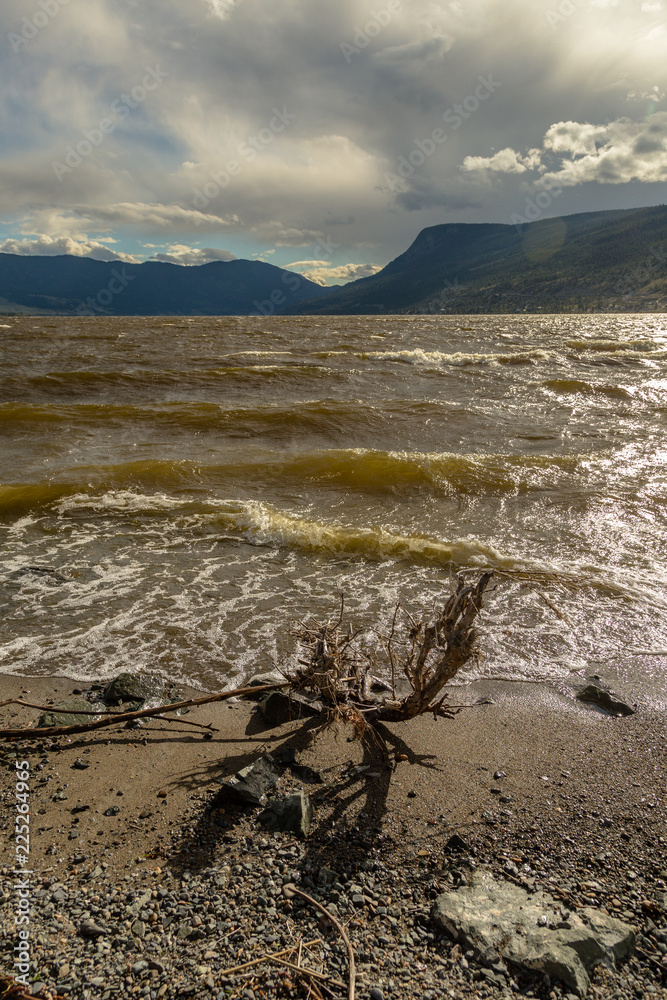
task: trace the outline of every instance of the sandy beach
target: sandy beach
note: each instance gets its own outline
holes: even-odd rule
[[[14,902],[8,878],[15,864],[14,834],[15,758],[31,762],[30,862],[32,885],[47,888],[46,901],[53,885],[89,885],[92,870],[105,885],[178,883],[244,859],[297,842],[291,835],[269,834],[255,822],[258,810],[211,806],[221,782],[263,755],[288,746],[300,752],[300,762],[320,772],[324,785],[306,786],[290,774],[283,777],[280,788],[306,788],[315,802],[314,827],[300,850],[299,871],[312,886],[312,872],[357,870],[374,860],[418,888],[423,909],[462,862],[452,857],[452,836],[461,837],[467,857],[516,879],[563,892],[574,906],[593,905],[632,924],[640,934],[641,952],[617,972],[595,970],[592,988],[608,996],[665,995],[662,947],[650,932],[665,925],[667,869],[665,718],[642,710],[628,718],[615,718],[536,688],[529,699],[508,686],[508,693],[497,692],[492,704],[470,705],[451,721],[425,718],[386,727],[384,745],[363,746],[344,725],[321,731],[319,718],[267,729],[250,700],[211,704],[192,709],[185,719],[216,728],[211,739],[181,721],[149,720],[138,730],[115,727],[88,734],[35,741],[4,739],[0,752],[3,763],[3,922],[8,942],[14,933]],[[568,995],[567,987],[537,978],[504,986],[463,976],[454,961],[446,995],[512,996],[515,991],[544,997]],[[2,677],[3,698],[21,698],[44,706],[83,690],[74,680]],[[44,932],[34,954],[43,995],[55,995],[69,944]],[[195,991],[147,990],[145,996],[247,996],[228,992],[213,970],[199,994],[200,974],[191,973]],[[368,996],[374,980],[387,992],[388,975],[377,958],[362,974],[359,996]],[[12,705],[2,710],[4,726],[35,724],[37,711]],[[85,998],[99,995],[83,978],[66,978],[59,995]],[[37,900],[31,921],[36,929],[54,919],[53,905],[43,917]],[[67,892],[60,916],[76,940],[76,917],[67,916]],[[148,942],[130,934],[129,952],[143,953]],[[393,995],[423,997],[425,990],[412,984]],[[439,936],[440,960],[451,952],[453,942]]]

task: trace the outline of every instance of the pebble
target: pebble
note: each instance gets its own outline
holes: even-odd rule
[[[429,921],[432,902],[439,893],[464,884],[475,865],[489,864],[498,875],[555,893],[579,906],[589,898],[638,926],[641,951],[652,956],[653,963],[638,956],[617,971],[599,970],[593,980],[595,1000],[634,1000],[645,995],[663,1000],[666,995],[656,965],[667,953],[667,922],[660,894],[665,892],[664,843],[645,846],[628,818],[621,820],[632,833],[632,851],[617,831],[598,824],[608,809],[591,795],[581,813],[590,818],[591,837],[579,836],[568,813],[556,818],[551,808],[535,818],[490,811],[460,833],[432,831],[395,846],[374,840],[368,826],[329,829],[304,843],[285,833],[266,834],[249,819],[233,823],[225,816],[211,818],[211,838],[200,855],[184,853],[181,858],[191,869],[147,861],[114,875],[98,864],[94,852],[68,854],[67,830],[49,835],[55,840],[53,870],[32,875],[31,939],[36,970],[44,985],[44,996],[59,994],[73,1000],[180,1000],[227,1000],[227,996],[255,1000],[301,1000],[307,994],[284,967],[264,961],[244,971],[223,975],[228,968],[288,947],[293,941],[321,938],[323,943],[303,951],[316,968],[345,983],[348,973],[346,948],[338,933],[315,908],[291,891],[297,886],[317,899],[343,923],[354,947],[358,973],[357,1000],[514,1000],[522,995],[542,1000],[570,1000],[566,986],[536,974],[516,971],[455,944]],[[15,938],[14,913],[6,906],[0,917],[0,966],[11,968]],[[192,836],[208,836],[201,805],[192,814]]]

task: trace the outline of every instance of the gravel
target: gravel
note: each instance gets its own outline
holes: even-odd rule
[[[275,998],[307,996],[292,970],[265,957],[303,942],[303,963],[344,984],[348,978],[347,948],[336,930],[313,906],[289,892],[293,884],[324,904],[345,926],[356,955],[358,1000],[435,1000],[441,998],[533,996],[553,1000],[570,997],[566,987],[545,977],[505,968],[502,962],[461,949],[430,922],[431,901],[441,892],[464,883],[478,864],[491,864],[497,874],[529,887],[543,887],[576,903],[602,905],[638,926],[640,952],[614,972],[600,968],[593,974],[594,995],[622,1000],[667,997],[667,920],[656,901],[665,890],[663,863],[653,851],[635,852],[629,870],[623,840],[581,846],[553,830],[548,842],[531,830],[492,832],[481,830],[465,839],[456,837],[438,858],[390,844],[364,847],[358,830],[331,831],[304,843],[287,834],[258,832],[252,814],[221,814],[209,805],[195,807],[196,833],[174,841],[170,867],[149,869],[139,865],[125,875],[111,874],[106,863],[71,864],[67,873],[45,871],[33,880],[32,955],[35,992],[81,1000],[109,1000],[126,995],[158,1000],[177,998]],[[10,969],[13,943],[12,914],[5,904],[0,960]],[[211,864],[184,866],[185,860],[198,861],[207,852]],[[229,973],[228,969],[257,959],[259,964]],[[344,988],[329,985],[334,997],[347,996]],[[296,949],[287,960],[297,962]]]

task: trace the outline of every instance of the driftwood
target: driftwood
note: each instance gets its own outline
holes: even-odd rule
[[[246,686],[194,699],[126,713],[104,713],[104,717],[92,722],[63,726],[0,729],[0,738],[38,738],[52,736],[61,736],[91,731],[143,718],[160,717],[164,714],[179,711],[185,708],[227,700],[234,697],[273,691],[285,688],[287,681],[259,686]],[[49,712],[53,711],[53,706],[33,706],[18,699],[4,701],[0,706],[28,704],[28,707],[37,707]],[[100,716],[99,712],[80,711],[67,709],[65,715],[93,715]]]
[[[66,726],[14,728],[0,729],[0,738],[15,739],[54,737],[79,734],[147,718],[160,718],[183,709],[250,695],[288,689],[315,693],[322,701],[329,720],[344,719],[351,722],[360,737],[375,723],[406,721],[421,714],[432,713],[435,717],[452,718],[460,709],[445,705],[448,695],[442,690],[476,651],[475,620],[482,606],[484,593],[494,574],[486,571],[472,584],[467,584],[464,575],[459,575],[455,589],[443,609],[431,623],[416,621],[406,610],[400,631],[397,624],[401,605],[396,606],[388,635],[375,633],[386,658],[386,664],[378,663],[378,648],[368,650],[362,644],[365,630],[354,630],[351,625],[343,627],[344,599],[337,622],[321,624],[313,620],[296,624],[290,631],[306,654],[297,661],[302,669],[280,682],[258,686],[245,686],[193,699],[130,712],[104,713],[101,719],[92,706],[90,711],[67,710],[67,714],[96,716],[95,720]],[[391,677],[390,697],[377,698],[372,685],[389,688],[374,676],[378,671]],[[396,675],[399,670],[409,684],[410,692],[400,700],[396,696]],[[37,706],[19,699],[1,702],[0,707],[16,705],[52,712],[53,706]],[[211,734],[214,727],[194,725]]]
[[[362,732],[369,723],[405,721],[425,713],[450,719],[458,710],[445,705],[448,695],[442,693],[445,686],[476,651],[475,619],[482,606],[484,592],[492,577],[492,573],[483,573],[475,584],[467,584],[463,576],[458,576],[456,588],[440,614],[430,623],[418,622],[406,612],[402,638],[396,636],[399,604],[394,614],[389,634],[379,636],[392,680],[391,698],[379,699],[372,694],[373,672],[378,670],[377,650],[369,651],[360,644],[360,631],[355,632],[350,625],[343,630],[343,603],[337,623],[322,624],[312,621],[298,624],[291,632],[306,651],[307,657],[299,659],[302,670],[290,678],[292,688],[317,692],[335,716],[351,721]],[[411,692],[400,700],[396,698],[396,673],[399,669],[407,680]]]

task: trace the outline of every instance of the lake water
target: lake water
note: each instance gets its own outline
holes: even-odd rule
[[[356,625],[388,620],[398,599],[415,614],[444,600],[452,570],[493,567],[499,574],[481,621],[481,654],[462,679],[548,680],[564,688],[596,671],[655,705],[667,705],[667,315],[232,318],[0,318],[0,581],[0,671],[18,674],[64,674],[82,680],[106,678],[122,670],[153,670],[205,689],[218,690],[294,655],[286,627],[294,617],[337,615],[340,590]]]

